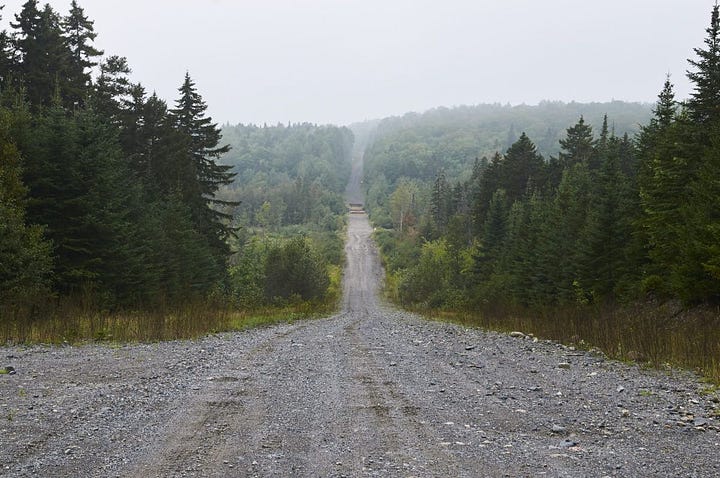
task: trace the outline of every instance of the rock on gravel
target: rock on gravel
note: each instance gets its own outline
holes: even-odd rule
[[[336,317],[237,333],[210,336],[201,340],[119,346],[7,347],[1,353],[18,373],[0,375],[0,475],[12,477],[54,476],[121,477],[407,476],[424,477],[533,476],[573,477],[584,476],[720,476],[717,406],[692,374],[681,372],[649,371],[604,359],[600,354],[578,352],[548,341],[519,340],[511,336],[427,321],[382,305],[377,298],[377,287],[383,276],[365,215],[352,215],[349,223],[344,308]],[[570,369],[557,367],[572,360]]]

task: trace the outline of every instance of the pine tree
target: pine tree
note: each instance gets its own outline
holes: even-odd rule
[[[107,121],[117,125],[121,120],[122,111],[125,107],[128,100],[131,88],[131,84],[128,77],[131,71],[126,58],[118,56],[111,56],[100,64],[100,73],[97,79],[92,95],[91,102],[93,109],[103,118]]]
[[[217,199],[216,194],[220,186],[232,183],[235,174],[231,172],[232,166],[218,164],[217,160],[230,149],[228,145],[220,146],[221,132],[211,118],[205,116],[207,106],[197,91],[191,77],[186,73],[183,85],[179,88],[180,96],[171,112],[176,128],[188,138],[187,151],[195,171],[197,186],[196,204],[193,208],[194,219],[200,230],[207,234],[215,251],[221,256],[226,256],[229,251],[226,240],[233,234],[232,228],[225,224],[233,216],[220,212],[212,207],[217,205],[233,206],[238,204]]]
[[[94,30],[94,22],[86,17],[83,9],[73,0],[71,4],[69,15],[64,18],[62,22],[67,44],[70,51],[69,81],[68,90],[65,94],[73,104],[83,105],[91,84],[91,78],[89,70],[98,64],[95,58],[99,57],[104,53],[91,45],[97,35]]]
[[[688,102],[688,108],[691,120],[696,124],[705,125],[720,122],[720,6],[716,3],[712,10],[710,26],[706,30],[705,49],[695,47],[694,51],[698,58],[697,60],[687,60],[695,70],[687,72],[687,77],[694,85],[694,89]]]
[[[47,296],[49,292],[52,264],[50,251],[51,244],[43,238],[43,229],[38,226],[29,226],[26,217],[26,189],[21,180],[21,159],[18,151],[11,139],[11,113],[3,107],[0,111],[0,235],[1,239],[0,244],[0,321],[12,315],[14,307],[26,306]]]
[[[50,105],[52,100],[59,92],[61,98],[68,90],[71,53],[66,44],[61,27],[61,20],[59,15],[47,4],[42,11],[38,10],[37,0],[28,0],[24,5],[20,14],[15,15],[16,22],[10,25],[17,30],[14,35],[14,42],[19,55],[19,72],[27,94],[27,98],[32,107],[37,108]]]
[[[499,186],[505,190],[510,204],[526,195],[528,191],[537,188],[542,188],[544,180],[544,160],[537,152],[536,147],[523,131],[520,137],[507,151],[501,164],[501,180]]]
[[[440,170],[433,186],[431,197],[431,213],[433,224],[439,234],[445,234],[451,213],[451,204],[452,200],[450,187],[447,181],[444,170]]]

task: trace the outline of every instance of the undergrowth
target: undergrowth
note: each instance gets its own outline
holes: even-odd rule
[[[0,344],[17,344],[44,343],[48,344],[98,342],[147,342],[197,338],[212,333],[235,331],[293,321],[330,315],[338,310],[341,287],[341,269],[335,266],[331,271],[331,284],[324,299],[303,301],[296,298],[269,306],[245,310],[238,310],[219,303],[209,302],[199,302],[153,312],[123,311],[113,312],[98,310],[77,303],[47,306],[31,314],[26,311],[12,313],[5,310],[0,310]]]

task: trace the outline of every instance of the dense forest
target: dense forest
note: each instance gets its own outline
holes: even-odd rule
[[[345,214],[346,208],[342,194],[349,178],[353,144],[353,134],[349,129],[332,126],[320,126],[309,124],[279,125],[273,127],[248,125],[224,126],[222,131],[224,140],[233,148],[220,160],[224,164],[232,165],[237,175],[236,181],[221,191],[224,197],[231,198],[240,204],[235,215],[238,227],[276,227],[303,224],[318,225],[327,230],[335,230]]]
[[[334,290],[338,289],[343,262],[343,234],[347,209],[342,195],[350,174],[353,146],[353,133],[347,128],[306,124],[284,126],[225,125],[221,131],[232,149],[220,159],[222,163],[232,166],[237,175],[235,182],[222,188],[217,195],[234,204],[233,223],[238,232],[234,241],[238,252],[232,257],[230,272],[232,298],[238,306],[245,308],[284,302],[294,297],[302,300],[317,299],[325,294],[332,281]]]
[[[206,113],[207,106],[189,73],[178,79],[178,96],[172,105],[130,79],[131,70],[125,57],[104,54],[93,45],[97,35],[91,21],[75,0],[66,16],[28,0],[10,23],[12,30],[0,33],[0,311],[1,321],[8,331],[16,321],[84,312],[159,311],[182,308],[184,304],[229,305],[251,285],[266,304],[289,298],[312,299],[325,296],[331,279],[326,254],[338,263],[338,241],[326,241],[317,247],[308,237],[265,241],[260,255],[248,262],[248,254],[259,254],[258,245],[247,241],[246,227],[302,224],[322,218],[326,230],[338,232],[343,222],[336,219],[343,208],[338,194],[347,179],[352,134],[347,130],[306,125],[272,128],[245,126],[219,128]],[[302,276],[315,277],[311,287],[299,282],[277,283],[280,278]],[[241,279],[234,273],[243,262],[253,266]],[[235,184],[236,178],[249,186],[244,190]]]
[[[81,7],[74,1],[68,16],[61,16],[48,5],[41,8],[32,0],[26,2],[11,24],[13,31],[1,34],[0,64],[3,170],[4,181],[13,185],[3,188],[2,210],[4,233],[0,252],[3,316],[23,313],[25,303],[36,307],[48,298],[82,298],[106,309],[122,306],[151,307],[202,296],[217,287],[230,252],[226,239],[233,234],[225,215],[213,207],[219,202],[214,196],[220,186],[232,182],[230,168],[215,162],[228,148],[219,144],[220,131],[205,114],[206,106],[189,74],[179,80],[179,96],[172,108],[141,85],[129,82],[130,69],[125,58],[111,55],[100,61],[101,54],[92,44],[97,35]],[[90,73],[95,66],[100,71],[94,81]]]
[[[469,180],[473,172],[474,158],[480,158],[485,163],[498,151],[504,151],[517,141],[523,131],[528,137],[539,138],[535,144],[538,152],[545,158],[557,153],[558,141],[563,138],[566,128],[582,115],[589,125],[601,126],[606,115],[612,118],[608,128],[617,135],[634,135],[651,116],[651,105],[615,101],[607,103],[578,103],[544,102],[536,106],[482,105],[435,109],[421,114],[414,113],[382,120],[369,135],[366,124],[352,125],[357,137],[368,137],[370,144],[366,153],[366,181],[371,187],[368,191],[367,200],[369,207],[375,211],[374,220],[390,228],[389,217],[378,214],[382,209],[375,206],[384,205],[400,179],[429,187],[442,169],[447,180]]]
[[[634,135],[625,114],[620,121],[609,116],[619,111],[616,104],[605,105],[608,114],[594,128],[582,114],[566,125],[554,154],[548,145],[555,135],[548,123],[540,123],[548,132],[538,131],[538,122],[516,123],[518,135],[506,133],[509,144],[503,144],[500,128],[488,133],[472,133],[472,125],[453,126],[474,110],[438,110],[424,115],[392,120],[367,153],[368,202],[376,224],[390,228],[377,232],[390,274],[389,285],[396,297],[405,304],[448,309],[480,308],[498,304],[535,309],[539,307],[675,300],[687,305],[717,303],[720,299],[720,149],[720,26],[715,5],[704,46],[697,48],[687,76],[695,87],[688,101],[677,101],[669,76],[649,117]],[[503,150],[473,161],[473,156],[494,140]],[[629,110],[641,114],[642,107]],[[541,109],[561,105],[541,105]]]

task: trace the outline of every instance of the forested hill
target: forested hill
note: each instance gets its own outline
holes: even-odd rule
[[[673,85],[668,77],[652,109],[644,105],[616,103],[586,105],[545,103],[537,107],[478,107],[440,110],[383,121],[365,158],[368,209],[376,225],[393,229],[377,233],[396,294],[402,302],[440,307],[477,309],[486,305],[531,308],[531,315],[540,308],[643,302],[649,299],[677,301],[687,305],[720,303],[720,57],[720,6],[715,5],[703,47],[695,48],[687,76],[694,88],[686,101],[676,99]],[[640,133],[632,134],[641,122]]]
[[[353,134],[348,128],[303,124],[269,126],[239,125],[225,125],[222,130],[223,140],[229,143],[231,150],[220,159],[225,164],[231,166],[237,174],[235,182],[222,191],[223,197],[240,202],[240,206],[234,209],[238,226],[252,226],[271,227],[309,223],[318,224],[327,230],[336,229],[338,216],[344,214],[345,208],[342,194],[349,178],[353,145]]]
[[[546,159],[551,155],[556,155],[559,149],[559,140],[564,137],[566,128],[577,121],[580,116],[598,132],[606,114],[610,120],[610,127],[618,137],[627,132],[631,136],[638,132],[641,124],[645,124],[650,118],[652,105],[617,101],[602,103],[553,102],[545,101],[536,106],[518,105],[484,104],[451,108],[437,108],[421,114],[410,113],[403,116],[386,118],[379,123],[366,155],[366,171],[371,179],[382,170],[382,175],[392,185],[401,176],[431,181],[440,169],[444,169],[448,177],[456,178],[471,173],[474,158],[490,157],[496,152],[504,152],[525,132],[535,143],[537,149]],[[361,131],[364,123],[353,125],[353,131]]]

